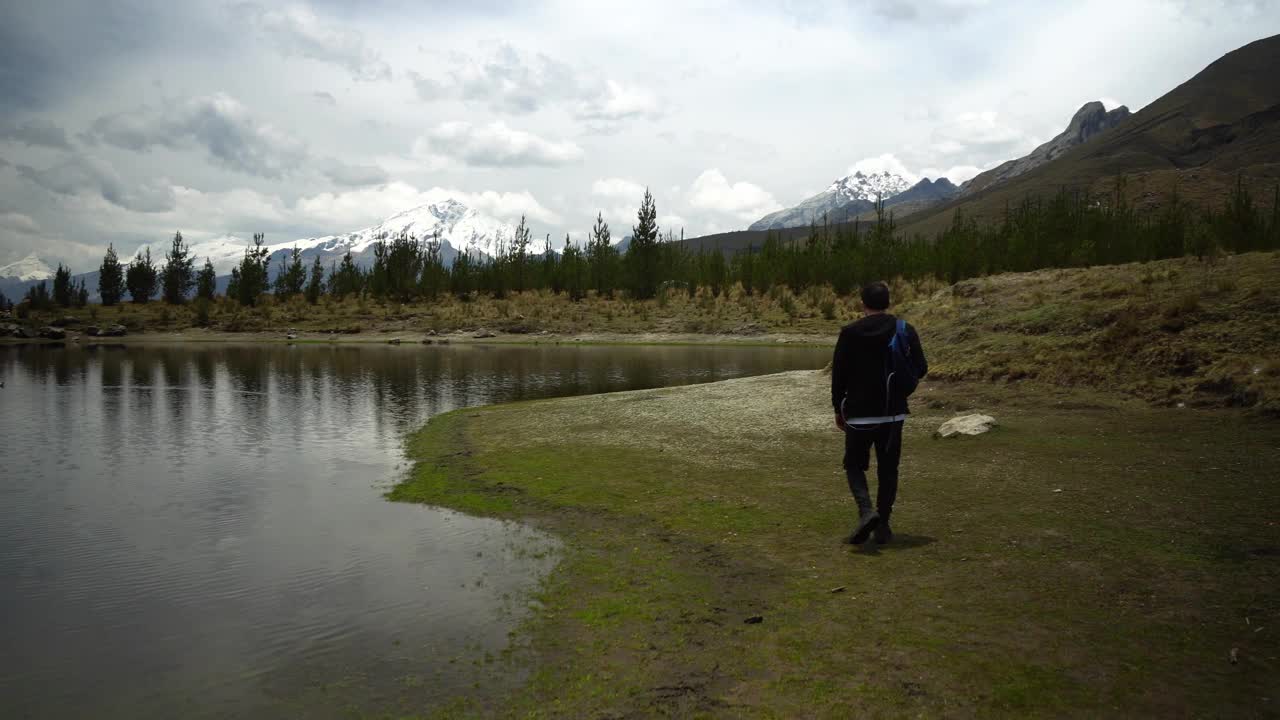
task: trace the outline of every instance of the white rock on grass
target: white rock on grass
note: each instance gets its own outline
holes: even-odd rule
[[[939,437],[947,438],[962,435],[974,436],[988,432],[997,425],[995,418],[982,414],[970,414],[953,418],[943,423],[936,433]]]

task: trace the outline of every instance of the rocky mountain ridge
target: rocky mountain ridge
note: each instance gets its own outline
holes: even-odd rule
[[[1040,145],[1026,156],[1007,161],[992,169],[978,175],[961,185],[961,194],[969,194],[1009,180],[1052,161],[1071,149],[1086,143],[1104,132],[1121,124],[1131,116],[1129,109],[1123,105],[1107,112],[1102,102],[1094,101],[1085,104],[1074,114],[1065,130],[1049,141]]]

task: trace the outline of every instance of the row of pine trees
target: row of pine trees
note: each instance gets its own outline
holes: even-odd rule
[[[540,253],[532,247],[531,232],[523,217],[512,239],[492,257],[459,253],[447,267],[439,235],[422,240],[406,235],[381,239],[373,246],[374,258],[368,270],[357,266],[350,253],[326,269],[317,258],[307,267],[297,249],[282,257],[273,278],[263,234],[257,234],[238,267],[232,270],[225,296],[249,307],[269,293],[277,297],[300,296],[315,304],[326,295],[338,298],[357,296],[400,302],[435,301],[448,294],[464,300],[481,293],[497,298],[529,290],[549,290],[578,301],[592,292],[605,297],[621,292],[634,299],[649,299],[668,286],[693,292],[703,287],[716,296],[737,283],[748,295],[784,285],[797,293],[811,286],[827,286],[845,296],[873,279],[936,277],[949,283],[993,273],[1154,260],[1189,255],[1204,256],[1223,250],[1235,252],[1280,249],[1280,186],[1269,209],[1260,208],[1239,180],[1221,209],[1197,209],[1175,194],[1158,214],[1142,213],[1127,202],[1123,177],[1105,202],[1066,189],[1047,199],[1031,198],[1007,208],[997,222],[984,224],[957,210],[949,226],[931,238],[903,236],[881,202],[873,222],[811,225],[806,234],[769,232],[760,247],[750,247],[728,258],[718,247],[692,249],[672,235],[660,236],[654,197],[646,190],[626,252],[616,250],[608,224],[599,215],[584,247],[570,242],[554,253],[547,235]],[[160,268],[153,262],[149,248],[125,266],[109,247],[99,272],[101,304],[114,305],[128,296],[135,303],[146,303],[158,294],[166,302],[179,305],[192,296],[212,301],[216,291],[216,274],[208,259],[199,271],[178,232]],[[89,295],[82,282],[74,286],[68,269],[59,266],[51,295],[42,282],[27,294],[34,307],[84,305]]]
[[[195,270],[195,260],[191,255],[180,232],[174,236],[163,266],[157,266],[148,247],[127,265],[120,262],[113,246],[109,246],[99,270],[98,287],[101,304],[109,306],[121,302],[127,294],[134,303],[147,303],[158,295],[172,305],[185,303],[195,288],[197,298],[214,299],[216,287],[216,272],[208,258],[200,270]],[[41,310],[56,307],[82,307],[88,303],[89,293],[83,280],[73,283],[69,269],[59,263],[52,284],[52,293],[44,281],[28,289],[26,297],[32,309]]]

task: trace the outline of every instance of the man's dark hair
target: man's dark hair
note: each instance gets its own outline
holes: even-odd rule
[[[861,299],[863,304],[868,308],[872,310],[882,311],[887,309],[890,304],[890,291],[888,286],[885,282],[879,281],[875,281],[864,286],[861,291]]]

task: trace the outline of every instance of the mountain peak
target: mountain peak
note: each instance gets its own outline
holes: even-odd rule
[[[497,219],[481,213],[452,198],[410,208],[396,213],[374,225],[356,230],[336,228],[333,234],[274,243],[266,245],[272,263],[277,262],[278,254],[298,249],[306,263],[318,256],[324,265],[339,261],[349,250],[358,264],[366,265],[371,262],[373,245],[380,240],[397,238],[402,233],[424,242],[436,236],[448,247],[444,255],[450,259],[454,251],[494,255],[501,243],[508,241],[514,234],[514,227]],[[196,258],[209,257],[218,273],[227,273],[241,261],[247,243],[243,240],[229,235],[193,244],[189,248]],[[159,248],[152,247],[155,256]]]
[[[834,193],[846,200],[873,201],[877,199],[887,199],[908,189],[910,185],[905,178],[887,171],[867,173],[857,169],[853,174],[835,180],[825,192]]]
[[[54,276],[54,270],[33,252],[19,261],[0,267],[0,278],[16,278],[21,281],[30,281],[47,280]]]
[[[397,213],[374,227],[354,233],[355,238],[350,243],[355,250],[364,250],[376,239],[384,235],[392,237],[405,233],[423,240],[433,236],[438,232],[441,239],[460,252],[477,252],[495,256],[501,243],[514,235],[514,228],[508,224],[483,214],[451,197]]]
[[[812,222],[819,223],[828,221],[841,222],[857,217],[861,213],[874,209],[874,203],[878,200],[888,200],[902,194],[912,186],[906,178],[888,171],[874,172],[856,170],[851,174],[835,180],[822,192],[801,202],[796,206],[773,212],[751,224],[748,230],[763,230],[802,226]]]
[[[1008,161],[969,180],[961,185],[962,192],[972,193],[1011,179],[1047,163],[1073,148],[1088,142],[1102,133],[1122,123],[1132,115],[1127,107],[1122,105],[1108,112],[1101,101],[1092,101],[1084,104],[1072,117],[1066,129],[1054,138],[1036,148],[1026,156]]]
[[[1120,106],[1110,111],[1106,110],[1104,104],[1099,101],[1091,101],[1083,105],[1072,117],[1063,135],[1075,139],[1077,143],[1087,141],[1100,132],[1117,124],[1130,116],[1130,112],[1126,106]]]
[[[1092,115],[1106,112],[1104,104],[1100,101],[1094,101],[1086,102],[1073,116],[1071,122],[1074,123]]]

